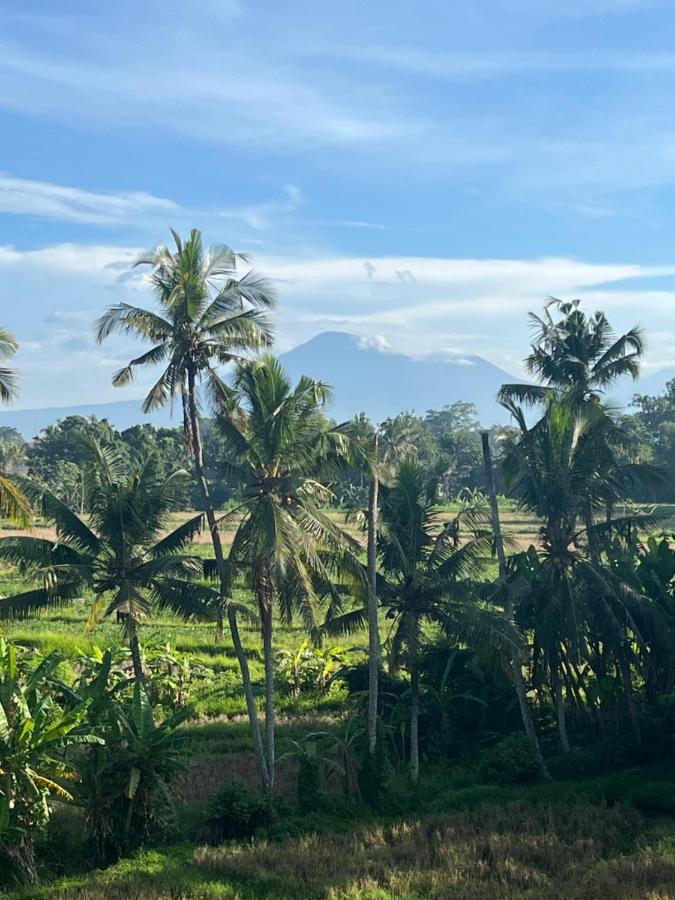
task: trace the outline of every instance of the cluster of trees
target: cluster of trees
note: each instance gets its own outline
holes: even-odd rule
[[[179,469],[171,471],[143,446],[143,428],[133,441],[91,434],[79,441],[80,490],[70,499],[44,487],[46,478],[2,477],[3,509],[17,516],[34,509],[56,527],[57,543],[31,536],[0,538],[0,554],[35,582],[27,591],[0,602],[0,617],[23,615],[88,594],[122,619],[128,637],[138,692],[143,689],[142,622],[154,607],[169,608],[186,619],[213,621],[219,641],[227,628],[240,668],[260,782],[273,812],[278,755],[275,745],[275,631],[279,619],[301,618],[310,640],[320,642],[324,634],[369,628],[365,768],[376,771],[386,744],[384,679],[406,672],[408,767],[414,783],[420,771],[420,726],[436,685],[428,654],[440,634],[446,645],[494,662],[512,692],[526,739],[541,777],[549,778],[539,721],[544,710],[553,710],[561,750],[568,753],[574,738],[615,731],[637,748],[643,740],[643,713],[675,689],[675,553],[667,537],[644,539],[655,518],[627,500],[664,485],[668,477],[662,468],[630,457],[632,434],[602,401],[603,391],[622,375],[637,375],[643,340],[637,329],[616,337],[603,313],[586,316],[578,302],[548,304],[527,364],[538,385],[504,385],[500,397],[515,425],[505,432],[480,433],[469,407],[455,405],[420,419],[408,414],[375,427],[362,418],[341,425],[328,421],[323,412],[330,388],[306,376],[293,385],[276,358],[263,354],[273,338],[268,315],[276,297],[268,281],[251,271],[238,278],[239,257],[223,245],[204,251],[198,231],[144,257],[157,298],[157,312],[120,303],[106,310],[96,328],[100,341],[116,331],[139,336],[148,346],[113,378],[116,385],[129,384],[138,365],[159,365],[162,371],[144,404],[148,411],[176,399],[184,416]],[[540,523],[537,543],[523,549],[502,532],[496,481]],[[236,501],[220,515],[206,459],[201,404],[208,404],[218,443],[217,467]],[[265,661],[262,711],[239,632],[243,618],[259,627]],[[365,548],[325,511],[340,489],[360,511],[367,535]],[[190,482],[199,491],[199,512],[166,534],[169,513],[179,505]],[[464,480],[482,486],[449,515],[440,503]],[[203,561],[189,545],[201,527],[208,529],[214,556]],[[5,820],[13,820],[6,787],[0,784]],[[234,598],[240,585],[247,587],[250,605]],[[221,540],[224,526],[234,534],[229,548]],[[230,365],[232,378],[224,382],[219,367]]]
[[[183,428],[156,427],[150,424],[136,425],[119,432],[105,419],[72,414],[45,428],[31,441],[25,442],[17,430],[8,426],[0,428],[0,470],[8,474],[22,474],[45,486],[70,506],[83,508],[83,464],[86,454],[86,440],[93,440],[104,446],[115,446],[118,452],[128,458],[134,455],[153,456],[160,472],[167,475],[180,468],[190,468],[190,455]],[[423,418],[406,411],[380,424],[380,440],[389,463],[401,461],[414,449],[426,468],[441,473],[439,488],[444,499],[452,500],[466,489],[475,489],[482,480],[482,462],[480,444],[481,427],[472,403],[456,402],[440,410],[429,410]],[[226,453],[223,438],[215,420],[205,416],[201,420],[204,464],[214,504],[218,507],[237,498],[237,484],[228,478],[223,463]],[[362,468],[355,467],[337,474],[330,504],[350,508],[367,502],[368,484]],[[197,485],[187,481],[180,499],[184,508],[202,508],[202,498]],[[355,436],[372,434],[373,424],[361,413],[350,425]],[[495,429],[495,434],[506,433],[509,429]]]

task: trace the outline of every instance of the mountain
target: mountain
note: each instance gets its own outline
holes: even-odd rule
[[[479,356],[468,355],[449,358],[416,360],[402,354],[382,351],[349,334],[336,332],[324,332],[281,356],[281,360],[295,379],[303,373],[322,380],[333,386],[335,398],[328,414],[340,421],[364,410],[372,420],[378,422],[401,411],[412,410],[421,415],[430,409],[436,409],[459,400],[474,402],[484,425],[508,421],[508,415],[497,403],[495,397],[502,383],[520,381]]]
[[[442,359],[430,358],[417,360],[399,353],[388,352],[352,335],[339,332],[324,332],[279,357],[294,380],[305,374],[326,382],[334,388],[335,400],[327,412],[340,422],[363,410],[377,423],[402,411],[413,410],[422,416],[428,409],[436,409],[459,400],[475,403],[482,424],[507,423],[510,417],[494,400],[502,383],[520,380],[475,354]],[[166,409],[147,415],[141,413],[141,400],[123,400],[104,404],[85,404],[69,407],[23,410],[9,409],[0,411],[0,425],[14,426],[27,439],[32,439],[43,428],[68,415],[95,416],[108,419],[119,431],[144,421],[160,426],[179,425],[181,420]],[[625,379],[610,392],[608,399],[619,405],[628,405],[634,393],[660,394],[669,379],[675,377],[675,369],[667,369],[633,382]]]

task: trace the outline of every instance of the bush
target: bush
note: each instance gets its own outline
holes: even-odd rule
[[[619,735],[612,735],[593,740],[589,745],[572,749],[566,753],[561,753],[549,760],[549,769],[554,778],[575,778],[602,775],[608,772],[622,769],[640,762],[640,754],[636,749],[631,737]]]
[[[207,817],[194,835],[197,840],[216,845],[227,839],[250,837],[260,828],[268,824],[269,818],[266,798],[261,792],[240,781],[233,781],[225,784],[210,800]]]
[[[534,747],[525,734],[512,734],[501,740],[493,747],[482,752],[479,762],[478,770],[481,781],[487,783],[510,784],[515,783],[520,784],[536,781],[539,775],[539,768]]]
[[[629,793],[631,804],[643,812],[675,815],[675,783],[671,782],[648,782],[637,786]]]
[[[322,806],[323,796],[321,786],[321,778],[320,763],[318,759],[305,755],[299,756],[298,765],[297,790],[298,808],[300,812],[313,812]]]
[[[391,765],[384,749],[384,743],[381,738],[377,744],[376,752],[374,754],[366,753],[358,778],[361,796],[364,802],[373,809],[378,810],[383,808],[387,799],[387,786],[392,770]]]

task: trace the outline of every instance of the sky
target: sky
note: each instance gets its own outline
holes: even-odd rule
[[[517,375],[529,341],[527,310],[540,310],[548,296],[581,297],[589,310],[604,308],[618,331],[640,322],[648,331],[647,374],[675,364],[675,7],[670,0],[575,0],[567,3],[515,0],[340,1],[118,0],[113,4],[79,0],[0,0],[0,321],[20,339],[21,407],[50,406],[140,397],[151,374],[123,392],[110,386],[110,375],[138,349],[119,337],[96,347],[92,322],[110,302],[153,303],[144,280],[127,276],[137,252],[169,238],[168,228],[201,228],[206,242],[223,242],[252,254],[254,267],[274,279],[280,294],[276,324],[279,353],[327,329],[362,335],[370,345],[415,356],[477,354]]]

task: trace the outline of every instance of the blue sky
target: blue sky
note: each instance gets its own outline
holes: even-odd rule
[[[120,299],[148,303],[144,282],[123,276],[136,251],[167,237],[167,227],[201,227],[206,238],[252,252],[256,267],[278,279],[278,348],[284,350],[322,330],[346,330],[414,355],[477,353],[515,373],[528,346],[527,312],[550,295],[585,297],[588,307],[604,306],[618,329],[641,321],[649,330],[648,372],[675,364],[675,52],[672,47],[675,7],[666,0],[580,0],[567,3],[503,0],[400,2],[253,2],[225,0],[12,3],[0,1],[0,318],[22,342],[23,407],[121,398],[108,379],[131,349],[120,339],[96,349],[91,336],[92,320],[106,304]]]

